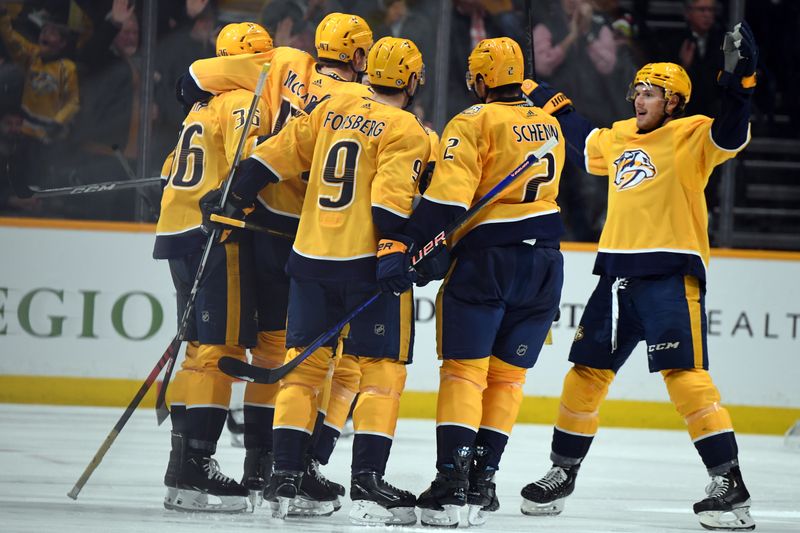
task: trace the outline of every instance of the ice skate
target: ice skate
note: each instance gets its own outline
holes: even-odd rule
[[[473,451],[468,447],[461,447],[454,452],[454,465],[445,465],[440,469],[430,487],[417,498],[417,505],[421,510],[420,521],[423,525],[454,528],[459,526],[460,518],[460,510],[467,504],[467,493],[469,485],[469,472],[472,461]]]
[[[221,472],[217,461],[208,456],[190,455],[182,465],[177,480],[176,493],[168,493],[164,504],[167,509],[182,511],[229,513],[241,512],[247,510],[247,490],[241,485]]]
[[[564,500],[573,492],[576,478],[579,469],[579,465],[564,467],[553,465],[549,472],[541,479],[524,487],[521,492],[523,499],[521,506],[521,512],[526,515],[535,516],[552,516],[560,514],[564,508]]]
[[[352,479],[350,496],[353,502],[349,515],[350,522],[357,525],[375,526],[384,525],[413,525],[418,520],[415,511],[416,498],[412,493],[396,488],[385,481],[381,475],[375,472],[365,472],[354,475]]]
[[[707,497],[694,505],[694,511],[703,527],[710,530],[751,530],[755,529],[755,523],[749,512],[751,501],[750,496],[743,482],[739,467],[734,467],[728,473],[718,476],[713,476],[711,482],[706,488]]]
[[[178,489],[178,478],[184,458],[185,449],[184,446],[184,438],[182,434],[176,432],[172,432],[171,437],[171,450],[167,470],[164,477],[164,483],[167,489],[163,504],[166,510],[202,511],[208,504],[208,499],[207,495],[201,492],[192,490]]]
[[[244,461],[242,484],[248,491],[248,497],[251,504],[251,509],[262,505],[264,497],[264,493],[268,485],[271,474],[273,460],[271,452],[261,448],[247,449]]]
[[[496,492],[496,488],[494,480],[496,470],[488,466],[489,452],[485,447],[479,446],[475,448],[474,462],[470,471],[469,480],[469,487],[467,495],[467,502],[469,506],[468,522],[470,526],[480,526],[486,523],[489,513],[497,511],[500,507]]]
[[[329,481],[319,470],[319,463],[315,460],[308,458],[305,471],[301,480],[296,497],[289,503],[288,516],[293,517],[307,517],[328,516],[342,507],[339,498],[339,489],[344,495],[344,486]]]
[[[268,499],[273,513],[273,517],[277,518],[284,519],[288,516],[290,503],[298,496],[300,483],[304,472],[294,471],[274,470],[270,480]]]

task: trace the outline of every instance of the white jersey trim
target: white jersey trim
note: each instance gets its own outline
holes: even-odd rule
[[[731,428],[727,429],[726,429],[710,433],[697,438],[691,442],[696,443],[707,438],[726,433],[727,433],[735,431]]]
[[[265,200],[259,196],[258,199],[259,203],[267,210],[278,215],[296,219],[300,220],[300,215],[292,213],[282,211],[269,206]]]
[[[328,427],[340,433],[341,434],[343,428],[336,427],[336,426],[324,420],[323,425]]]
[[[355,434],[358,435],[371,435],[383,437],[389,439],[389,440],[393,440],[393,436],[385,433],[369,431],[356,431]]]
[[[557,430],[566,434],[582,437],[593,437],[597,434],[595,433],[580,433],[567,430],[564,429],[556,425],[557,426],[554,426]]]
[[[715,141],[712,134],[712,130],[713,129],[709,128],[709,137],[712,143],[719,150],[724,152],[733,153],[737,153],[745,148],[749,143],[751,139],[751,125],[748,123],[747,135],[745,141],[739,147],[731,149],[720,147]]]
[[[156,236],[172,236],[179,235],[198,229],[202,227],[202,225],[197,225],[186,229],[174,232],[156,232]]]
[[[243,406],[253,407],[260,408],[275,408],[274,404],[263,403],[247,402],[243,402]]]
[[[195,83],[200,89],[213,94],[218,94],[218,93],[207,89],[203,87],[199,80],[193,71],[191,64],[189,68],[189,73]]]
[[[584,141],[584,163],[585,171],[591,174],[589,167],[589,159],[587,147],[589,143],[589,139],[597,132],[599,132],[599,128],[594,128],[586,137]]]
[[[478,428],[473,427],[465,424],[454,423],[448,422],[444,422],[442,423],[437,423],[436,427],[449,426],[453,426],[465,428],[476,432],[478,431]]]
[[[511,434],[507,432],[505,432],[499,429],[494,427],[481,425],[480,428],[482,430],[492,431],[503,435],[510,438]]]
[[[553,209],[555,210],[550,210],[532,214],[522,216],[513,218],[499,219],[495,219],[483,221],[475,226],[476,227],[487,224],[499,223],[514,222],[551,214],[559,213],[559,209]]]
[[[226,405],[212,404],[196,404],[194,405],[186,405],[186,409],[203,408],[211,408],[220,409],[226,411],[228,411],[228,406]]]
[[[371,206],[385,210],[399,217],[406,219],[410,218],[410,214],[405,214],[396,210],[390,208],[380,204],[375,204],[374,202]]]
[[[625,250],[606,248],[598,248],[598,252],[614,254],[630,254],[653,253],[662,252],[692,255],[696,256],[701,259],[705,269],[707,270],[707,266],[700,252],[693,250],[681,249],[661,248],[643,249]]]
[[[374,257],[378,254],[376,253],[371,253],[348,257],[338,257],[320,256],[309,254],[304,253],[297,250],[297,248],[293,246],[293,252],[294,252],[303,257],[310,259],[330,261],[348,261],[367,258]]]
[[[300,427],[285,425],[281,426],[275,426],[273,427],[273,431],[279,429],[286,429],[298,431],[311,435],[312,432],[303,427]]]
[[[278,177],[279,181],[285,181],[285,179],[270,165],[264,160],[257,155],[253,153],[250,157],[256,160],[265,167],[269,170],[277,177]]]
[[[445,205],[455,206],[464,208],[465,210],[469,209],[469,205],[460,202],[443,200],[432,198],[426,195],[423,195],[423,198],[427,199],[427,200],[438,204]]]

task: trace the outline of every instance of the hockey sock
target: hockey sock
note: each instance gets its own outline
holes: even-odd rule
[[[486,465],[494,470],[498,470],[500,461],[509,438],[507,434],[502,433],[487,428],[481,427],[478,432],[475,439],[475,447],[482,446],[489,452],[489,456]]]
[[[172,430],[174,433],[185,434],[187,426],[186,413],[185,405],[173,404],[170,409],[170,419],[172,426]]]
[[[437,460],[436,464],[437,470],[441,471],[444,465],[448,465],[452,468],[453,462],[454,450],[466,447],[471,449],[474,446],[477,432],[471,428],[460,426],[447,424],[437,425],[436,433],[437,449]]]
[[[309,432],[284,427],[280,428],[275,427],[273,433],[273,439],[274,447],[273,451],[274,461],[274,471],[284,470],[300,472],[305,470],[304,454],[303,451],[307,449],[310,438]]]
[[[313,447],[312,456],[315,459],[325,466],[329,461],[341,432],[333,427],[324,424],[320,429],[319,434]]]
[[[333,451],[337,440],[340,435],[360,385],[361,373],[359,358],[349,355],[342,355],[335,367],[331,383],[330,396],[324,422],[318,430],[313,447],[312,456],[322,464],[327,464]]]
[[[351,469],[353,475],[366,472],[376,472],[382,476],[385,474],[385,470],[392,444],[392,439],[382,435],[377,435],[362,433],[356,433],[354,437],[353,446],[353,453]]]
[[[609,386],[615,375],[612,370],[591,368],[581,365],[574,365],[566,375],[564,382],[558,416],[554,430],[551,448],[551,461],[560,466],[571,466],[580,463],[587,453],[599,426],[599,406],[607,394]]]
[[[197,442],[205,442],[216,443],[220,436],[226,420],[228,410],[215,407],[190,407],[186,411],[186,421],[187,427],[186,432],[188,448],[204,448],[195,444]]]
[[[272,430],[275,410],[273,406],[258,406],[245,404],[244,409],[244,438],[245,448],[250,449],[259,448],[271,451],[273,446]]]
[[[729,413],[720,403],[720,396],[707,371],[702,369],[674,369],[661,371],[671,399],[677,410],[685,419],[692,440],[710,474],[715,475],[724,473],[737,464],[738,449]]]

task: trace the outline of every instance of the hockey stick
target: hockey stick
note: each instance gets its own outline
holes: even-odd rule
[[[524,5],[526,21],[525,23],[526,39],[527,48],[526,53],[525,78],[534,80],[536,79],[533,32],[533,15],[532,0],[525,0]]]
[[[135,188],[157,184],[161,181],[161,177],[150,177],[132,180],[114,181],[46,189],[41,189],[34,186],[30,186],[10,180],[13,190],[17,197],[25,199],[28,198],[42,198],[88,194],[115,191],[124,189]]]
[[[220,200],[219,207],[224,208],[232,183],[234,174],[239,165],[244,147],[263,89],[271,63],[264,63],[258,81],[237,146],[232,166],[222,186],[223,192]],[[207,239],[190,294],[179,325],[178,336],[182,339],[187,329],[191,313],[205,266],[212,247],[220,232],[214,229]],[[157,397],[156,406],[157,424],[161,425],[169,415],[169,411],[166,405],[166,393],[177,356],[177,351],[167,362],[164,377]]]
[[[276,383],[298,366],[315,351],[335,335],[350,321],[378,299],[381,293],[377,292],[348,313],[345,317],[315,339],[299,354],[295,358],[279,367],[269,369],[252,365],[235,358],[226,356],[221,358],[218,363],[219,369],[227,375],[246,381],[264,384]],[[523,173],[557,145],[559,139],[552,137],[531,154],[516,168],[459,217],[424,246],[420,250],[412,259],[412,267],[421,261],[439,246],[445,245],[447,239],[504,190]]]
[[[182,337],[188,325],[188,321],[208,254],[217,232],[213,231],[208,239],[189,298],[180,323],[177,333],[136,394],[79,478],[73,487],[67,494],[73,500],[77,499],[80,492],[109,449],[164,367],[168,365],[173,366],[183,341]],[[261,94],[269,67],[266,63],[262,70],[245,124],[231,171],[228,176],[222,196],[223,204],[229,190],[231,178],[239,160],[249,126],[252,122],[254,112]],[[162,387],[162,393],[166,388],[167,377]]]
[[[296,238],[294,234],[287,233],[272,229],[253,223],[242,220],[231,218],[216,214],[211,214],[209,219],[213,222],[216,222],[230,226],[257,232],[263,233],[293,241]]]

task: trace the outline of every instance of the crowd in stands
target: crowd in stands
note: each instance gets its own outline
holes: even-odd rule
[[[128,0],[33,0],[0,4],[0,214],[27,215],[133,221],[137,196],[154,205],[149,220],[157,213],[157,191],[115,192],[96,197],[43,200],[19,198],[10,182],[46,188],[127,179],[139,158],[142,82],[141,3]],[[375,39],[388,35],[408,37],[416,42],[425,58],[427,83],[413,111],[430,126],[435,106],[444,106],[448,118],[474,103],[463,82],[468,52],[483,38],[507,35],[525,45],[525,19],[522,0],[452,0],[449,65],[437,65],[436,56],[441,2],[430,0],[178,0],[158,3],[153,100],[148,116],[151,144],[147,176],[157,175],[163,158],[171,149],[184,112],[174,97],[174,81],[194,60],[213,55],[215,34],[225,22],[254,18],[269,30],[276,46],[293,46],[313,53],[315,25],[330,11],[351,12],[363,16],[373,29]],[[570,96],[578,109],[594,123],[605,126],[630,115],[630,105],[624,98],[636,68],[649,61],[672,61],[683,65],[692,77],[693,89],[687,112],[714,115],[719,101],[715,81],[722,57],[718,52],[728,19],[728,0],[673,0],[676,16],[669,24],[651,25],[653,9],[650,0],[533,0],[536,78],[547,81]],[[792,95],[800,70],[800,42],[794,37],[800,27],[800,2],[788,0],[746,1],[746,16],[762,46],[754,113],[754,135],[792,137],[800,121],[799,100]],[[572,240],[595,241],[605,208],[605,184],[572,167],[564,170],[560,199]],[[444,102],[434,101],[436,76],[447,76],[447,96]]]

